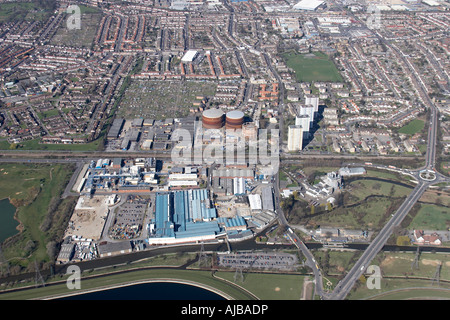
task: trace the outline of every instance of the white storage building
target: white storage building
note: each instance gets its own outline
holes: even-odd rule
[[[251,210],[254,211],[258,211],[262,210],[262,205],[261,198],[259,194],[249,194],[248,197],[250,205]]]
[[[192,62],[197,56],[198,55],[198,51],[196,50],[188,50],[184,55],[181,60],[183,62]]]

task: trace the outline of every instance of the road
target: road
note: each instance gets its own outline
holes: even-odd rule
[[[340,281],[332,293],[325,293],[323,289],[323,278],[319,267],[313,256],[307,247],[290,228],[280,204],[279,176],[275,174],[274,193],[277,216],[280,226],[286,228],[288,235],[296,247],[302,252],[306,259],[306,264],[311,268],[315,278],[316,294],[323,299],[340,300],[345,299],[349,292],[377,254],[383,247],[391,235],[395,226],[400,224],[417,201],[430,186],[439,182],[449,182],[449,179],[436,172],[434,181],[424,180],[419,173],[424,170],[435,171],[436,145],[438,112],[428,95],[419,76],[401,51],[379,35],[375,33],[382,43],[395,52],[400,61],[410,72],[410,76],[423,102],[430,111],[430,118],[427,150],[425,158],[425,166],[416,170],[412,170],[411,174],[417,179],[418,183],[416,187],[406,199],[368,247],[360,258],[348,273],[345,278]],[[40,154],[46,157],[53,155],[71,157],[66,159],[10,159],[0,158],[4,162],[45,162],[75,163],[79,164],[79,157],[125,157],[142,156],[143,153],[103,152],[96,152],[76,153],[62,151],[47,152],[35,151],[36,155]],[[284,87],[280,77],[271,62],[270,56],[264,52],[263,56],[269,69],[279,84],[279,114],[283,115],[284,107]],[[171,152],[152,154],[146,151],[146,156],[155,156],[159,158],[171,158]],[[283,143],[284,129],[283,117],[279,118],[280,144]],[[6,157],[17,156],[23,156],[23,153],[6,151],[1,153]],[[305,155],[294,156],[286,155],[291,159],[311,158],[315,156]],[[122,22],[120,27],[120,40],[123,37]],[[233,29],[232,20],[230,20],[230,35]],[[326,158],[326,155],[317,154],[322,158]],[[162,46],[164,39],[164,34],[162,30]],[[329,159],[337,157],[329,154]],[[348,158],[358,158],[352,155]],[[77,169],[81,170],[79,165]]]
[[[302,253],[306,259],[306,265],[310,267],[314,275],[315,289],[315,294],[321,297],[324,296],[322,275],[318,266],[311,252],[295,233],[291,229],[287,221],[284,213],[280,205],[281,201],[280,197],[279,180],[279,175],[278,173],[274,175],[275,179],[274,184],[274,197],[277,217],[281,228],[285,228],[289,230],[288,235],[293,243]],[[279,108],[278,110],[280,115],[279,120],[279,141],[280,145],[279,150],[282,150],[282,146],[284,138],[284,124],[283,120],[284,104],[284,85],[282,82],[281,78],[276,70],[272,65],[270,58],[264,51],[263,56],[267,65],[278,82],[279,92]]]
[[[338,283],[334,291],[329,295],[324,298],[334,300],[341,300],[345,298],[361,275],[365,272],[369,264],[383,247],[391,235],[395,226],[401,225],[400,224],[417,201],[427,189],[428,185],[424,183],[420,183],[413,191],[402,204],[393,216],[383,228],[375,239],[371,243],[343,280]]]
[[[417,175],[418,179],[418,183],[412,192],[405,200],[392,217],[379,233],[345,277],[337,285],[335,289],[331,294],[323,296],[322,298],[333,300],[340,300],[345,299],[358,279],[365,271],[370,263],[385,244],[393,232],[394,227],[400,225],[403,220],[411,209],[420,198],[429,186],[443,180],[449,183],[449,179],[434,171],[436,152],[437,122],[437,108],[432,102],[419,76],[401,51],[397,47],[393,46],[380,35],[375,33],[379,40],[396,53],[407,70],[415,88],[419,94],[424,104],[427,106],[431,113],[430,119],[427,149],[425,158],[426,162],[424,167],[417,170],[413,170]],[[436,179],[432,181],[423,179],[419,173],[424,170],[435,172]]]

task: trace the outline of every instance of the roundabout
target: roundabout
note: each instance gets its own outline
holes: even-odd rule
[[[419,177],[423,180],[428,181],[432,181],[436,180],[437,177],[435,172],[432,170],[426,169],[419,172]]]

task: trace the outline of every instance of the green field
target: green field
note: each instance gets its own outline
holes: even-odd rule
[[[16,216],[20,224],[20,232],[2,243],[3,254],[10,264],[11,273],[18,273],[34,264],[35,258],[38,263],[52,262],[56,242],[60,241],[67,223],[65,215],[71,214],[69,204],[72,199],[58,200],[74,169],[72,166],[64,165],[30,164],[21,164],[1,163],[0,168],[0,198],[10,198],[11,203],[18,208]],[[49,217],[49,207],[55,208]],[[52,242],[52,250],[47,246]],[[44,221],[47,222],[43,229]]]
[[[381,181],[365,180],[359,179],[346,184],[346,190],[342,195],[344,205],[336,208],[329,212],[317,213],[324,210],[321,206],[317,207],[314,211],[316,215],[311,216],[309,222],[314,224],[355,229],[366,229],[377,230],[381,228],[385,222],[400,204],[404,198],[411,192],[412,188],[396,185],[387,181]]]
[[[409,227],[411,229],[441,230],[447,230],[450,226],[450,208],[445,206],[432,205],[428,204],[422,204],[420,209],[412,221]]]
[[[213,277],[210,271],[184,270],[165,268],[167,269],[158,269],[136,270],[124,273],[111,274],[104,277],[89,278],[89,273],[83,273],[81,277],[81,290],[88,290],[101,287],[105,288],[128,283],[134,283],[142,281],[164,279],[183,280],[190,281],[214,288],[238,300],[250,300],[254,299],[254,295],[260,299],[267,300],[298,300],[301,296],[304,276],[297,275],[275,274],[245,273],[244,278],[244,282],[238,281],[234,282],[234,272],[217,272]],[[31,288],[30,290],[1,294],[0,299],[4,300],[11,299],[32,299],[67,294],[73,294],[74,292],[68,289],[63,276],[61,285],[55,285],[38,288]]]
[[[236,284],[243,287],[256,295],[259,299],[266,300],[296,300],[300,299],[302,292],[304,276],[283,274],[270,274],[248,273],[243,272],[244,276],[244,281],[242,282],[238,279],[236,280]],[[234,283],[234,278],[235,272],[219,272],[215,275],[228,280]]]
[[[51,0],[45,1],[17,2],[0,3],[0,23],[5,22],[19,21],[23,20],[34,21],[43,21],[47,19],[52,14],[54,9],[56,8],[55,4],[56,2]]]
[[[292,224],[306,224],[311,226],[322,225],[339,228],[362,229],[379,230],[395,211],[407,195],[409,195],[414,187],[405,177],[386,171],[368,170],[365,175],[353,178],[348,178],[344,179],[345,188],[333,195],[337,200],[337,204],[330,212],[326,205],[309,206],[307,202],[300,198],[295,201],[285,199],[280,203],[284,209],[289,222]],[[316,183],[328,172],[339,170],[339,167],[318,167],[310,164],[307,166],[302,166],[301,168],[308,181]],[[298,172],[299,167],[295,166],[283,168],[294,175]],[[280,175],[280,180],[287,179],[284,173]],[[430,199],[428,201],[434,201]]]
[[[55,150],[74,151],[96,151],[103,148],[103,141],[104,139],[102,135],[96,140],[88,143],[72,144],[46,144],[40,143],[41,139],[36,139],[24,141],[17,144],[16,150],[47,150],[51,151]],[[0,142],[0,150],[6,150],[11,149],[11,144],[4,140]]]
[[[424,287],[420,288],[408,288],[398,289],[368,298],[368,300],[446,300],[450,299],[450,289],[437,288],[431,288]]]
[[[413,135],[417,133],[422,131],[425,125],[425,122],[422,120],[416,119],[409,122],[409,123],[401,128],[400,128],[398,132],[404,134]]]
[[[356,286],[356,290],[352,291],[348,297],[350,300],[359,299],[405,300],[406,299],[450,299],[450,284],[448,281],[450,278],[450,254],[421,253],[419,257],[418,269],[411,267],[415,257],[415,252],[406,253],[394,252],[380,252],[370,264],[379,266],[382,276],[380,283],[380,289],[368,289],[363,280],[360,280]],[[441,281],[439,286],[431,281],[434,277],[438,263],[441,263],[440,274]]]
[[[294,70],[298,82],[342,82],[343,80],[338,70],[334,64],[329,58],[328,56],[320,52],[318,52],[307,54],[300,54],[291,52],[283,55],[283,57],[288,67]]]

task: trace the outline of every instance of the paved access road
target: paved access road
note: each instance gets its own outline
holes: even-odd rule
[[[365,271],[369,264],[391,236],[394,227],[400,225],[403,220],[414,205],[420,198],[430,185],[440,182],[450,182],[448,178],[435,171],[436,143],[437,131],[438,111],[428,95],[419,76],[401,51],[394,45],[392,45],[376,32],[375,34],[379,40],[394,52],[400,59],[400,61],[408,71],[414,86],[423,102],[430,111],[431,115],[430,119],[427,149],[425,159],[425,167],[413,171],[417,176],[418,184],[397,211],[372,242],[344,279],[339,282],[334,291],[331,294],[321,297],[327,299],[345,299],[357,280]],[[436,178],[431,181],[421,177],[420,172],[425,170],[434,173]],[[352,15],[357,21],[358,19]]]
[[[332,294],[325,297],[326,299],[340,300],[345,298],[352,288],[355,283],[364,272],[370,263],[385,244],[392,233],[395,226],[399,225],[406,216],[410,210],[426,190],[429,185],[426,183],[420,183],[406,199],[402,204],[397,211],[367,248],[359,259],[341,282],[339,282]]]

